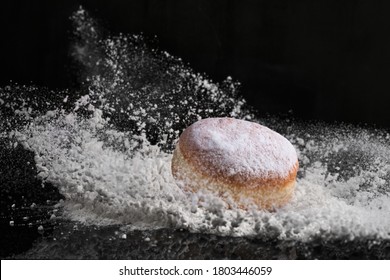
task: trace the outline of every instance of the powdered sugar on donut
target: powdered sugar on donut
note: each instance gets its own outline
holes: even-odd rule
[[[249,178],[258,177],[279,178],[288,176],[291,171],[297,163],[297,155],[295,150],[291,143],[285,138],[276,132],[264,126],[252,122],[230,118],[207,118],[199,121],[193,124],[183,133],[182,137],[186,144],[186,149],[193,159],[199,163],[207,174],[214,170],[218,173],[223,173],[232,176],[238,175]]]

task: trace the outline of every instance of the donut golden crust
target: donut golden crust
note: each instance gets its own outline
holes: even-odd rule
[[[267,128],[256,123],[229,118],[210,118],[198,121],[187,128],[180,137],[172,158],[172,173],[179,186],[188,191],[198,191],[204,189],[218,194],[223,198],[231,198],[240,208],[247,208],[249,204],[253,203],[263,209],[271,209],[282,206],[289,201],[293,193],[298,166],[298,160],[295,150],[289,141],[279,134]]]

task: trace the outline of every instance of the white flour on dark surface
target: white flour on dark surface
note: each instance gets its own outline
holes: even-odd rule
[[[18,123],[9,128],[10,117],[0,121],[5,130],[2,136],[12,139],[12,145],[21,145],[35,154],[35,164],[41,179],[54,185],[65,198],[58,206],[63,207],[62,218],[90,225],[120,225],[123,231],[166,228],[187,229],[191,232],[233,236],[249,236],[255,238],[308,241],[318,237],[325,239],[390,238],[390,136],[384,132],[367,130],[354,127],[334,127],[322,124],[302,125],[289,121],[278,121],[271,119],[256,119],[246,108],[244,100],[237,95],[238,84],[227,78],[223,83],[215,83],[192,70],[178,59],[166,53],[148,48],[142,36],[102,36],[94,22],[82,8],[72,16],[75,26],[73,55],[80,65],[82,81],[81,90],[57,93],[56,102],[40,105],[38,101],[26,98],[29,92],[39,92],[36,88],[12,86],[0,90],[0,108],[12,108]],[[291,203],[273,213],[257,210],[226,209],[220,198],[200,192],[188,198],[175,183],[170,170],[172,151],[176,140],[185,127],[202,118],[225,116],[254,121],[277,131],[291,141],[298,153],[300,167],[295,194]],[[11,94],[17,90],[27,93],[18,99]]]

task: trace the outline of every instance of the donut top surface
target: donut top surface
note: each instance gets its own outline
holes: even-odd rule
[[[230,118],[210,118],[203,119],[190,125],[181,135],[179,141],[180,149],[185,159],[188,161],[204,174],[210,176],[223,176],[229,180],[249,181],[256,178],[277,179],[288,176],[297,169],[297,155],[295,150],[291,143],[285,138],[276,132],[268,128],[257,123]]]

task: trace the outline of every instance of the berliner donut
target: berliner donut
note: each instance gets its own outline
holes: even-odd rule
[[[261,208],[270,210],[285,205],[291,198],[294,190],[297,171],[299,166],[296,151],[288,140],[276,132],[257,123],[230,118],[207,118],[196,122],[189,126],[181,135],[174,151],[172,162],[172,173],[178,185],[186,191],[195,192],[206,190],[217,194],[227,201],[235,203],[238,207],[247,209],[251,203]]]

